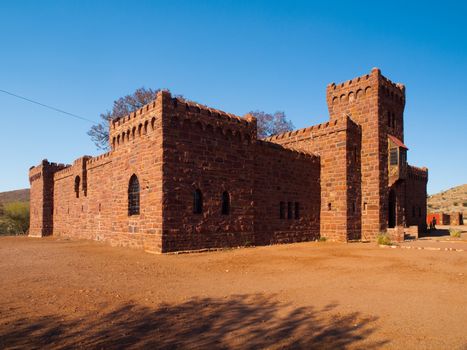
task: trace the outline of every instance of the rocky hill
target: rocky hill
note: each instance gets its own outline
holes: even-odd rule
[[[21,189],[19,190],[10,191],[4,192],[0,192],[0,205],[3,204],[13,202],[28,202],[30,197],[30,190],[28,189]]]
[[[428,212],[463,212],[464,219],[467,215],[467,183],[459,186],[451,188],[445,191],[429,196],[427,202],[428,208]]]

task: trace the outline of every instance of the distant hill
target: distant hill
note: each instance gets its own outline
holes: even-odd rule
[[[428,212],[435,212],[439,211],[444,212],[464,212],[464,219],[467,215],[467,183],[459,186],[451,188],[445,191],[429,196],[427,200]]]
[[[13,202],[28,202],[30,198],[30,190],[28,189],[19,189],[21,190],[16,190],[4,192],[0,192],[0,205],[3,204]]]

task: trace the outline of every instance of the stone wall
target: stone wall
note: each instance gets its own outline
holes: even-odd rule
[[[167,100],[164,116],[166,123],[164,129],[164,251],[187,250],[232,246],[257,245],[284,242],[311,240],[317,238],[319,233],[319,177],[319,161],[317,157],[288,150],[256,139],[256,120],[250,116],[243,118],[177,99]],[[203,213],[194,213],[193,208],[194,193],[197,189],[202,193]],[[279,219],[280,201],[292,206],[292,219]],[[222,215],[222,194],[227,192],[230,200],[230,212]],[[299,217],[295,218],[296,204]]]
[[[320,235],[329,239],[339,241],[345,241],[360,238],[361,223],[359,215],[362,209],[355,207],[361,203],[361,194],[360,185],[361,179],[360,164],[361,160],[360,156],[361,136],[359,127],[348,117],[299,130],[274,136],[266,139],[267,141],[279,144],[286,148],[297,149],[316,154],[320,157],[320,186],[321,190],[320,225]]]
[[[427,193],[426,189],[428,178],[428,173],[426,168],[419,168],[412,166],[408,166],[407,177],[405,184],[405,192],[407,192],[405,209],[406,225],[409,226],[418,226],[420,232],[425,232],[427,227],[426,223],[427,211]]]
[[[253,197],[254,175],[254,150],[252,144],[256,135],[256,125],[254,119],[244,119],[202,106],[180,100],[166,95],[164,114],[164,178],[163,251],[187,250],[245,245],[254,243],[254,216]],[[199,190],[202,196],[203,208],[202,212],[194,213],[193,206],[195,190]],[[222,214],[222,196],[226,191],[230,198],[229,215]]]
[[[388,228],[388,200],[392,195],[396,204],[395,232],[405,225],[422,227],[425,223],[427,170],[409,166],[406,178],[397,179],[388,184],[388,134],[403,140],[403,113],[405,102],[405,88],[384,78],[377,68],[369,74],[340,84],[331,84],[326,88],[330,120],[318,125],[258,140],[256,119],[249,115],[241,117],[172,96],[168,91],[160,91],[155,100],[129,115],[112,122],[110,128],[111,151],[98,157],[81,157],[68,166],[45,162],[30,169],[31,197],[31,235],[45,235],[50,234],[104,241],[113,245],[126,246],[158,252],[306,241],[322,237],[337,241],[371,239]],[[136,176],[139,184],[139,213],[129,213],[129,181]],[[199,199],[202,195],[202,210],[194,210],[195,192]],[[410,216],[413,206],[417,209],[415,217]]]
[[[320,209],[321,205],[320,186],[320,158],[310,153],[290,150],[268,142],[258,141],[254,144],[255,164],[255,170],[253,191],[254,197],[254,210],[255,244],[262,245],[276,243],[287,243],[313,240],[319,238],[320,230]]]
[[[162,163],[163,159],[162,138],[162,95],[160,94],[151,109],[143,108],[128,118],[115,122],[111,130],[111,138],[115,137],[115,142],[112,146],[112,151],[97,157],[83,157],[76,160],[72,165],[54,173],[53,185],[48,186],[53,192],[54,204],[53,221],[54,225],[53,230],[54,235],[105,241],[113,245],[134,247],[151,251],[162,251]],[[140,214],[128,216],[128,193],[129,179],[134,173],[138,177],[140,186]],[[33,181],[30,189],[34,198],[39,194]],[[117,140],[116,132],[121,136]],[[31,218],[32,224],[37,219]],[[39,171],[34,168],[33,172]]]
[[[459,225],[463,225],[463,214],[460,212],[455,212],[450,214],[450,221],[451,225],[457,226]]]

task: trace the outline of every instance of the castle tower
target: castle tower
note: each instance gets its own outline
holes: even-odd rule
[[[361,181],[361,211],[362,239],[372,239],[379,232],[387,229],[388,225],[389,197],[390,188],[388,170],[388,134],[403,143],[403,114],[405,103],[405,87],[401,84],[394,84],[382,75],[380,69],[374,68],[370,74],[338,84],[330,84],[327,88],[327,102],[331,120],[340,120],[349,116],[356,123],[361,126],[362,135],[360,159]],[[399,205],[396,225],[403,225],[403,198],[399,198]],[[403,191],[399,191],[401,196]]]
[[[59,170],[63,169],[65,166],[61,164],[49,163],[45,158],[40,165],[30,168],[29,173],[29,179],[31,188],[30,209],[30,224],[29,235],[35,237],[39,237],[51,235],[53,231],[53,211],[54,207],[53,203],[54,185],[54,173]]]

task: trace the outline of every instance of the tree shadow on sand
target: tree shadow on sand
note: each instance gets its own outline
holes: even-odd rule
[[[154,309],[136,304],[128,304],[110,312],[72,319],[55,316],[47,316],[30,319],[24,318],[16,318],[0,325],[0,348],[44,348],[51,349],[74,348],[95,348],[102,349],[125,348],[190,349],[256,349],[261,348],[280,349],[346,348],[352,345],[357,346],[375,332],[375,318],[362,317],[358,312],[345,315],[333,313],[336,305],[329,305],[319,310],[309,307],[294,308],[261,295],[239,295],[223,299],[198,298],[176,305],[163,304]],[[370,342],[366,340],[364,344],[365,349],[378,348],[389,341]]]

